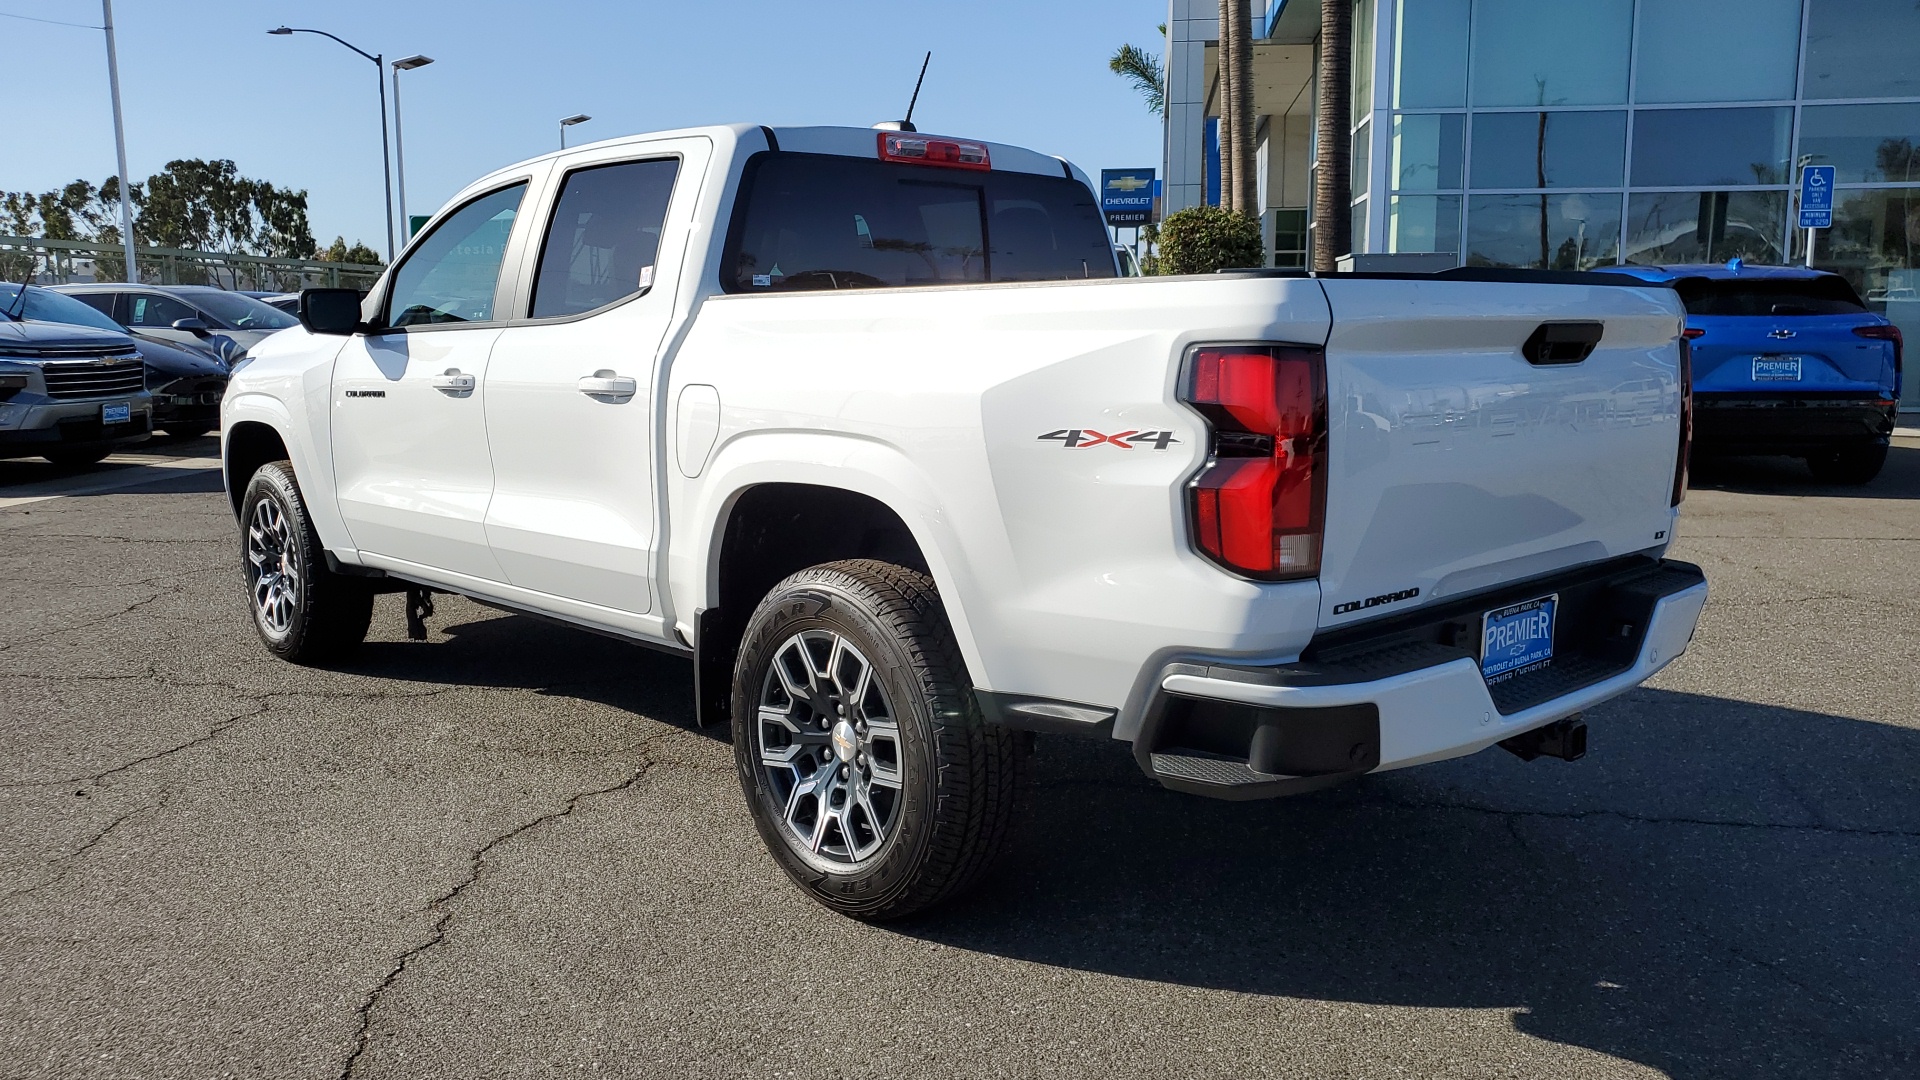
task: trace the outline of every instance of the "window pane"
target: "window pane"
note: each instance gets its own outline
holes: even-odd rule
[[[488,321],[493,318],[494,296],[505,251],[526,185],[522,183],[478,198],[436,225],[395,270],[387,305],[389,326]]]
[[[1721,262],[1737,257],[1751,263],[1776,264],[1784,262],[1782,239],[1788,195],[1784,192],[1727,192],[1637,193],[1629,197],[1626,262],[1637,264],[1691,264]]]
[[[1632,186],[1720,186],[1789,183],[1788,165],[1792,112],[1788,107],[1705,110],[1644,110],[1635,115]]]
[[[725,285],[732,291],[783,291],[1114,277],[1117,271],[1107,232],[1090,188],[1071,179],[1007,172],[976,172],[822,155],[777,153],[757,155],[750,164],[728,249]]]
[[[1467,265],[1572,270],[1616,264],[1620,229],[1620,195],[1614,194],[1473,196],[1469,203]]]
[[[1369,252],[1368,219],[1368,201],[1362,200],[1351,206],[1350,219],[1350,233],[1349,254],[1365,254]]]
[[[1398,32],[1395,41],[1395,106],[1401,108],[1457,108],[1465,105],[1470,0],[1399,0]]]
[[[1356,198],[1368,194],[1370,185],[1371,122],[1361,126],[1352,136],[1351,195]]]
[[[1473,118],[1473,188],[1618,187],[1623,182],[1627,115],[1623,112],[1557,112],[1553,113],[1481,113]]]
[[[1829,98],[1920,96],[1920,67],[1913,60],[1920,51],[1920,6],[1894,0],[1810,0],[1805,98]]]
[[[128,325],[136,327],[155,328],[169,328],[174,321],[185,319],[198,319],[200,314],[186,304],[172,298],[147,294],[133,294],[130,299],[130,317]]]
[[[1461,187],[1464,134],[1464,117],[1459,114],[1425,114],[1394,117],[1392,148],[1394,186],[1400,190],[1422,190],[1457,189]]]
[[[1898,314],[1912,319],[1920,314],[1920,189],[1861,191],[1839,191],[1833,228],[1820,234],[1815,260],[1818,267],[1844,275],[1873,306],[1900,304],[1897,312],[1889,305],[1889,318]]]
[[[1460,219],[1462,198],[1456,195],[1439,196],[1396,196],[1390,206],[1388,247],[1390,252],[1427,253],[1460,253]]]
[[[1472,97],[1475,106],[1489,107],[1582,104],[1624,104],[1627,94],[1633,0],[1481,0],[1474,26]]]
[[[1643,103],[1793,99],[1801,24],[1801,0],[1642,0],[1638,39],[1638,75],[1635,87],[1636,99]]]
[[[1301,267],[1305,265],[1308,241],[1307,212],[1303,209],[1270,211],[1274,220],[1274,250],[1273,265],[1277,267]]]
[[[652,284],[660,237],[678,168],[678,160],[664,159],[577,170],[568,174],[544,241],[531,306],[532,318],[563,316],[594,310],[638,293]]]
[[[1893,182],[1920,181],[1920,159],[1916,155],[1916,143],[1920,143],[1920,104],[1891,104],[1883,105],[1823,106],[1803,108],[1800,153],[1814,164],[1835,164],[1838,183]]]
[[[1351,94],[1352,124],[1358,124],[1371,112],[1373,93],[1374,0],[1353,0],[1352,29],[1352,77]]]

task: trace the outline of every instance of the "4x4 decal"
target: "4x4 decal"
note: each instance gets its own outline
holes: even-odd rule
[[[1066,448],[1089,448],[1102,445],[1111,445],[1123,450],[1130,450],[1147,446],[1156,451],[1165,451],[1171,444],[1180,442],[1174,431],[1140,431],[1132,430],[1111,434],[1106,434],[1090,429],[1061,429],[1038,436],[1039,440],[1060,441]]]

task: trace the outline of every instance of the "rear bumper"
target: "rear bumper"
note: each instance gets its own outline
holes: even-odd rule
[[[1685,651],[1707,598],[1707,585],[1699,568],[1677,561],[1637,560],[1534,581],[1447,605],[1431,618],[1396,620],[1375,635],[1345,635],[1315,659],[1271,667],[1183,663],[1165,669],[1134,750],[1142,769],[1171,789],[1229,799],[1266,798],[1322,788],[1364,773],[1397,769],[1472,754],[1513,736],[1581,712],[1637,686]],[[1547,593],[1559,594],[1564,606],[1552,666],[1488,687],[1474,653],[1460,644],[1458,628],[1479,611]]]
[[[1695,394],[1696,449],[1723,453],[1790,454],[1846,444],[1886,442],[1894,429],[1897,405],[1892,399],[1772,394],[1702,394]]]

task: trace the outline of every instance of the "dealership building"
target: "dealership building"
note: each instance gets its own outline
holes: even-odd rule
[[[1259,198],[1270,263],[1296,267],[1307,262],[1314,144],[1314,75],[1321,2],[1353,3],[1352,248],[1355,253],[1439,253],[1466,265],[1572,269],[1620,263],[1802,262],[1807,235],[1796,228],[1799,165],[1837,167],[1833,227],[1816,235],[1812,264],[1845,274],[1867,299],[1920,339],[1920,5],[1906,0],[1254,0],[1253,70]],[[1165,211],[1219,201],[1218,0],[1171,0],[1167,55]]]

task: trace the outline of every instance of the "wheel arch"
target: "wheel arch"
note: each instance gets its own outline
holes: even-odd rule
[[[701,486],[708,512],[696,516],[699,524],[685,560],[675,559],[688,574],[683,611],[693,612],[700,722],[714,722],[724,717],[734,655],[748,616],[771,587],[790,574],[812,565],[852,558],[872,558],[918,569],[933,578],[969,671],[976,672],[979,659],[965,611],[957,545],[930,484],[890,447],[876,463],[871,452],[881,449],[866,443],[850,455],[847,447],[765,446],[753,462],[722,452]],[[865,457],[883,468],[849,468],[849,456]]]
[[[256,419],[237,422],[228,427],[223,439],[223,480],[230,505],[237,519],[242,510],[241,504],[248,484],[259,468],[275,460],[290,459],[290,450],[286,441],[273,425],[261,420]]]

